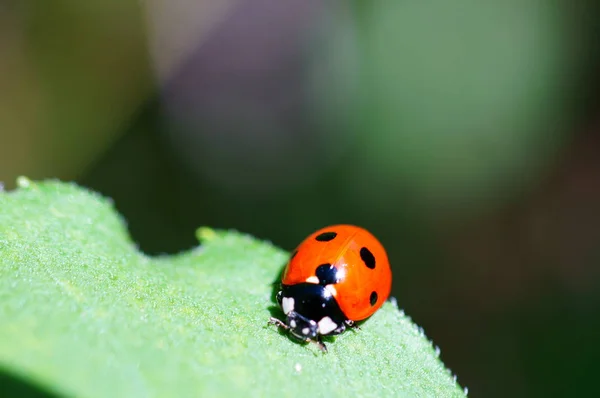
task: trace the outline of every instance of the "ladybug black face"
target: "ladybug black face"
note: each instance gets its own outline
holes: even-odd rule
[[[276,299],[286,316],[285,323],[275,318],[271,318],[270,322],[288,330],[294,339],[304,342],[313,342],[318,344],[322,350],[326,352],[326,347],[321,341],[320,336],[338,334],[343,332],[347,326],[351,326],[352,322],[343,314],[331,292],[321,285],[309,283],[303,283],[294,285],[282,285],[282,290],[277,293]]]
[[[320,285],[308,283],[289,286],[283,285],[278,300],[287,318],[285,323],[292,329],[296,329],[296,334],[300,336],[312,335],[312,329],[315,328],[317,334],[321,335],[336,334],[338,328],[342,327],[347,319],[340,309],[335,299],[325,287]],[[309,333],[305,333],[307,327]]]

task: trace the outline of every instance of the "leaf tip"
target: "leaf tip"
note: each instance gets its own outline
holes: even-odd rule
[[[214,240],[217,237],[217,233],[213,229],[209,227],[203,226],[204,227],[199,227],[196,231],[196,238],[197,238],[199,242],[206,242]]]
[[[28,178],[24,176],[20,176],[16,178],[17,187],[25,189],[30,187],[32,183],[32,181]]]

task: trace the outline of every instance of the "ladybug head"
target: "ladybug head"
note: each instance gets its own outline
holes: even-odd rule
[[[287,314],[286,323],[289,328],[291,335],[298,340],[303,341],[316,340],[318,333],[318,324],[313,320],[307,318],[294,311],[292,311]]]
[[[341,333],[345,327],[346,318],[339,308],[335,299],[325,287],[317,284],[305,283],[293,285],[282,285],[282,290],[277,294],[276,298],[283,311],[286,316],[286,320],[285,324],[292,335],[301,341],[318,340],[318,336]]]
[[[279,291],[276,297],[277,301],[284,311],[286,318],[286,325],[292,336],[297,339],[304,342],[317,339],[317,335],[319,334],[318,325],[315,321],[308,318],[300,314],[294,310],[295,299],[292,297],[284,297],[282,291]]]

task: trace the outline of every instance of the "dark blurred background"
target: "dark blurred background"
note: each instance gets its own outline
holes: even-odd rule
[[[201,225],[242,230],[290,250],[310,232],[331,223],[354,223],[370,229],[387,246],[394,270],[394,293],[400,305],[442,349],[442,358],[474,396],[503,397],[590,396],[600,394],[600,384],[595,381],[600,368],[600,52],[600,6],[595,1],[496,1],[366,2],[245,0],[205,1],[163,0],[13,1],[0,2],[0,180],[11,189],[17,176],[73,180],[113,198],[141,249],[150,254],[181,252],[197,244],[193,231]]]

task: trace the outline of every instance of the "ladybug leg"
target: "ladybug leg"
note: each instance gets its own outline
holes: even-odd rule
[[[310,341],[318,346],[322,352],[327,353],[328,351],[326,346],[322,341],[320,337],[318,335],[316,340],[310,340]]]
[[[358,324],[351,320],[346,320],[345,322],[346,326],[353,329],[362,330],[358,325]]]
[[[343,323],[336,328],[336,329],[331,332],[330,331],[330,335],[337,335],[343,333],[346,329],[346,324]]]
[[[276,325],[277,326],[282,328],[286,330],[290,329],[290,328],[287,324],[276,318],[272,317],[269,318],[268,324]]]
[[[277,326],[282,328],[286,330],[288,330],[291,328],[287,324],[276,318],[272,317],[269,318],[268,324],[276,325]],[[316,340],[308,339],[306,341],[317,345],[322,352],[327,353],[328,351],[326,346],[321,340],[319,336],[318,335]]]

